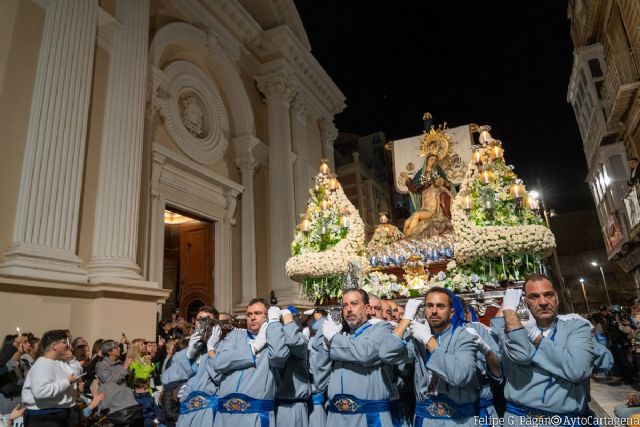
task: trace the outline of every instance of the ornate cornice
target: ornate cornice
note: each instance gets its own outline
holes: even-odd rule
[[[298,92],[295,96],[291,103],[291,107],[295,117],[295,118],[305,125],[307,118],[309,114],[308,109],[308,105],[307,107],[308,102],[302,92]]]
[[[323,144],[332,144],[336,139],[338,135],[338,130],[333,122],[324,117],[319,119],[318,123],[321,133],[321,137]]]

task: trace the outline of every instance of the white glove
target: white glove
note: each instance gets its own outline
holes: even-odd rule
[[[492,350],[491,349],[489,345],[485,342],[476,330],[470,327],[467,327],[466,330],[470,335],[472,335],[474,342],[478,348],[478,350],[485,354]]]
[[[414,319],[419,308],[422,303],[422,299],[412,299],[408,300],[404,308],[405,310],[404,314],[402,318],[404,320],[412,320]]]
[[[413,320],[409,327],[409,331],[411,335],[419,341],[425,344],[431,339],[433,335],[432,335],[430,327],[428,323],[422,324]]]
[[[269,323],[274,322],[276,322],[280,321],[281,315],[281,310],[279,307],[273,306],[268,309],[268,319]]]
[[[327,321],[323,322],[322,326],[322,330],[324,338],[328,341],[330,342],[334,336],[342,330],[342,324],[338,325],[331,320],[328,319]]]
[[[198,348],[197,350],[196,345],[201,339],[201,337],[200,333],[195,333],[190,336],[188,345],[187,350],[187,355],[190,359],[194,359],[197,355]]]
[[[533,316],[529,310],[529,319],[522,322],[523,327],[527,330],[529,339],[533,343],[538,336],[542,333],[538,327],[536,320]]]
[[[506,290],[503,300],[503,304],[502,306],[503,310],[511,310],[515,311],[520,303],[522,293],[521,289],[510,288]]]
[[[310,328],[308,327],[304,327],[301,332],[308,340],[310,337]]]
[[[214,351],[216,345],[219,341],[222,333],[220,325],[216,325],[214,326],[213,326],[211,335],[207,343],[207,350],[210,351]]]
[[[266,346],[267,340],[266,336],[267,322],[266,322],[264,323],[263,323],[252,345],[252,349],[254,353],[254,355],[258,353]]]
[[[288,309],[282,309],[280,312],[280,313],[283,319],[286,316],[292,316],[292,314],[290,310]]]
[[[185,382],[180,388],[177,394],[179,401],[183,401],[182,400],[184,396],[185,390],[187,386],[187,385]]]

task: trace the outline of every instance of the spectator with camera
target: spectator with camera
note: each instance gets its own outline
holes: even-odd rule
[[[30,349],[30,347],[27,335],[8,335],[4,340],[0,354],[0,414],[9,414],[16,405],[21,401],[20,397],[25,374],[22,369],[19,361],[23,354],[27,354]]]

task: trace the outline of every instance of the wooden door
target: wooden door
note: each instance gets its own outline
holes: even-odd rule
[[[188,308],[194,301],[201,301],[206,305],[213,305],[214,299],[214,239],[213,224],[209,222],[198,221],[181,225],[180,236],[180,279],[182,283],[180,295],[180,315],[186,318],[188,314]]]

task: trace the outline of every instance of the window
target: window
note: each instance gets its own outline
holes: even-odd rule
[[[591,75],[594,80],[599,78],[604,76],[603,75],[602,68],[601,68],[599,60],[595,58],[588,60],[588,63],[589,67],[591,74]]]

